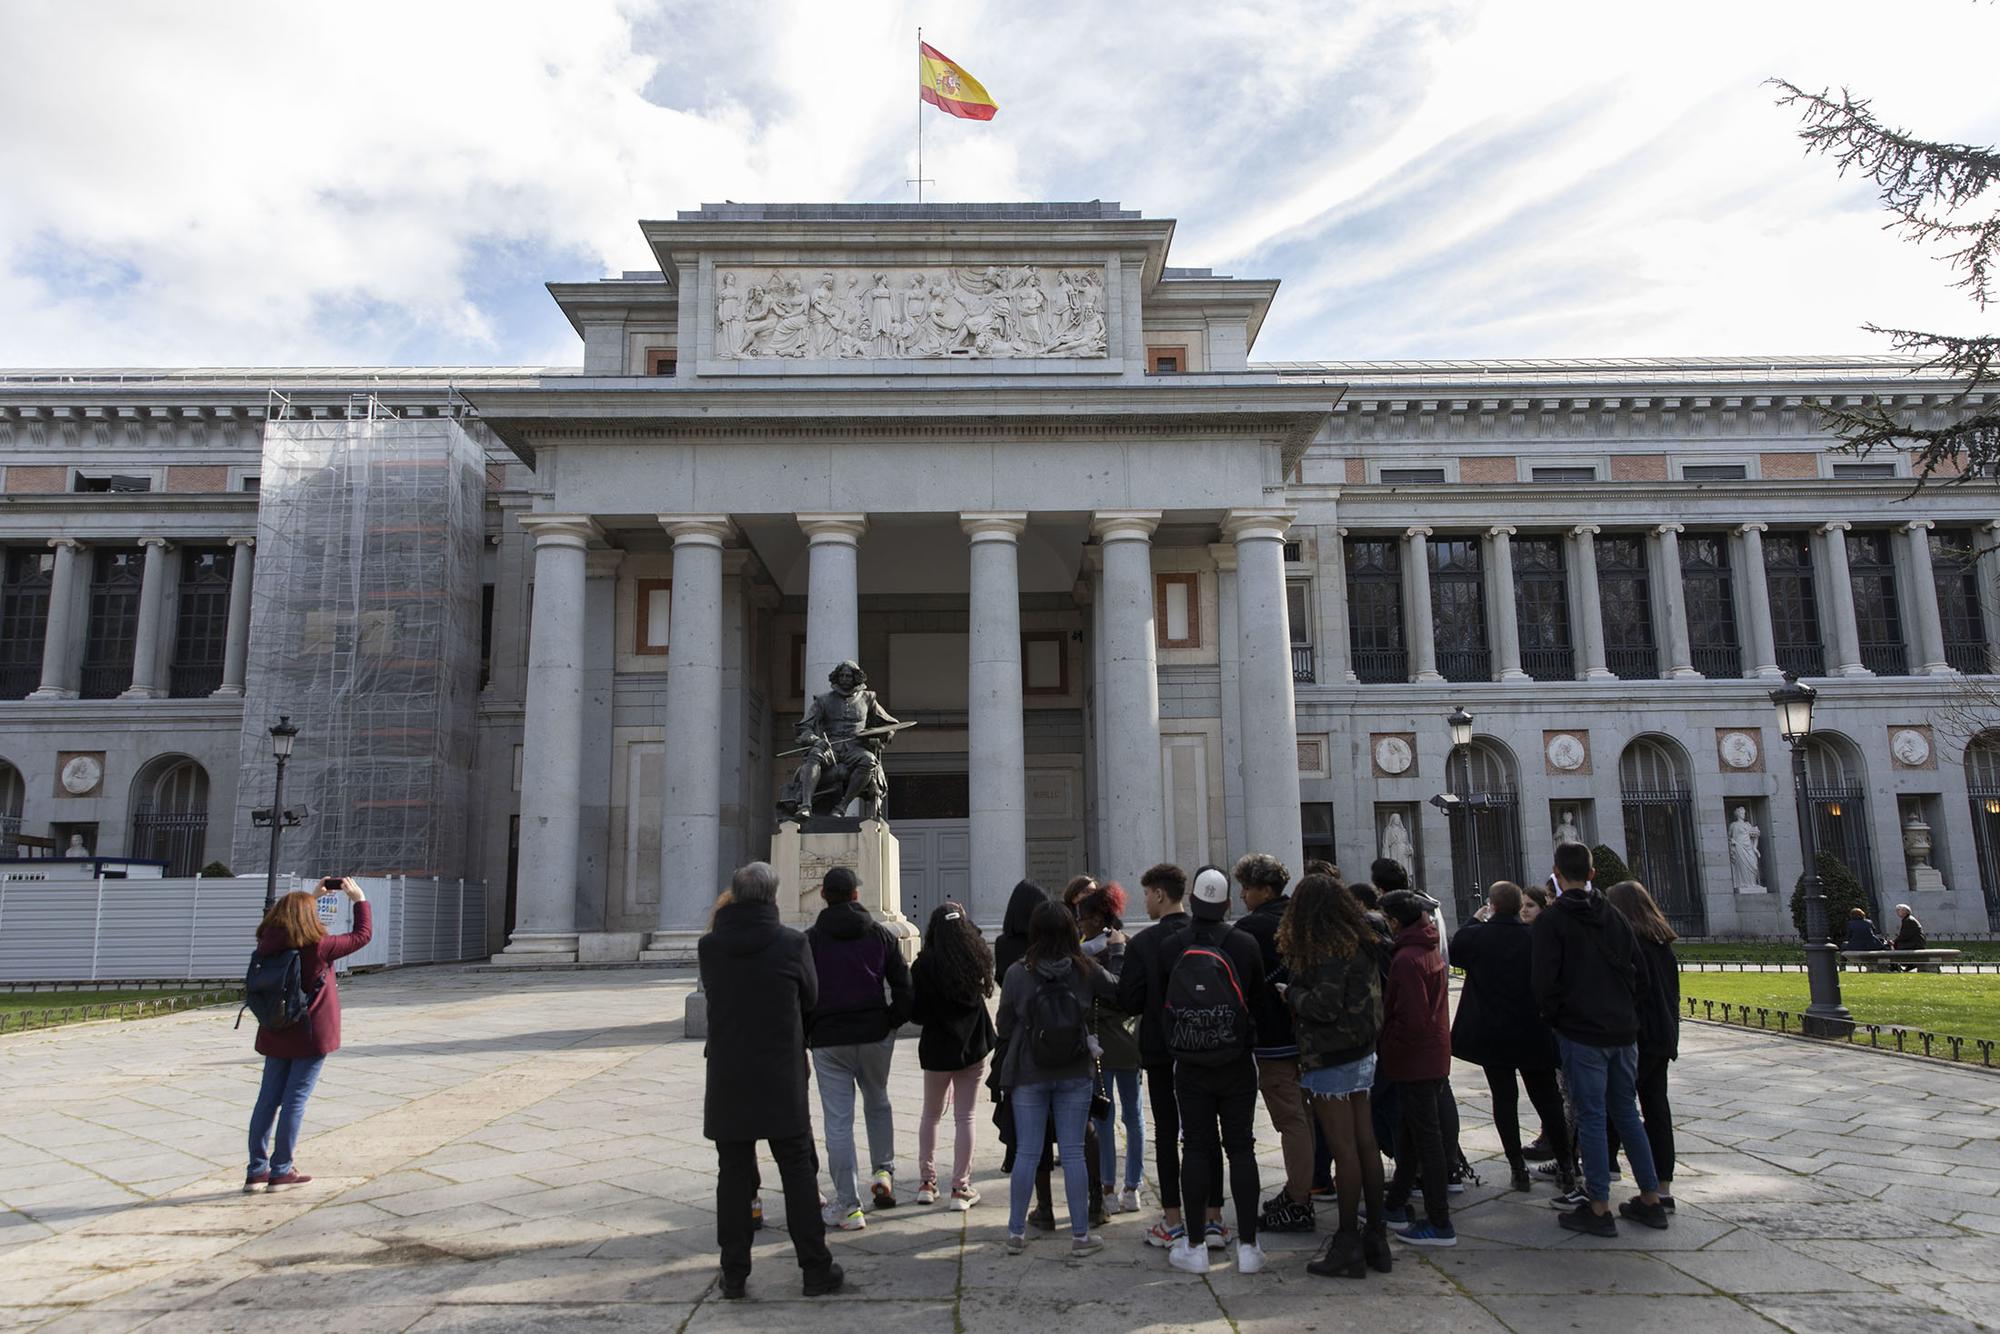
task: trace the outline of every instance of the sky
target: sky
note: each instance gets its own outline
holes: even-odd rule
[[[1888,350],[1864,323],[1991,333],[1936,256],[1887,232],[1871,189],[1802,152],[1795,112],[1775,106],[1767,77],[1852,89],[1925,138],[2000,142],[2000,98],[1991,77],[2000,6],[1947,0],[1636,4],[1526,0],[1109,4],[1075,0],[928,3],[348,0],[0,0],[0,359],[0,366],[578,365],[582,348],[541,285],[656,267],[634,223],[711,201],[905,201],[914,197],[915,30],[982,80],[1002,110],[987,124],[924,113],[927,200],[1109,200],[1177,221],[1171,262],[1284,283],[1252,356],[1258,360],[1819,354]]]

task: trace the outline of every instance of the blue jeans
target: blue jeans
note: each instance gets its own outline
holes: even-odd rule
[[[1077,1238],[1087,1235],[1090,1185],[1083,1144],[1093,1086],[1090,1075],[1070,1079],[1021,1085],[1011,1089],[1009,1100],[1014,1117],[1015,1153],[1010,1183],[1009,1235],[1024,1233],[1038,1163],[1042,1153],[1049,1117],[1054,1116],[1072,1232]]]
[[[1125,1172],[1123,1182],[1125,1189],[1136,1189],[1143,1179],[1144,1120],[1140,1102],[1140,1070],[1105,1069],[1103,1073],[1108,1097],[1119,1113],[1126,1132]],[[1107,1192],[1113,1189],[1117,1181],[1118,1156],[1111,1114],[1096,1120],[1100,1159],[1100,1176],[1103,1187]]]
[[[295,1148],[301,1129],[304,1109],[323,1068],[325,1057],[285,1058],[266,1056],[260,1091],[250,1120],[248,1136],[249,1173],[282,1174],[293,1170]],[[274,1120],[276,1125],[275,1144],[271,1140]]]
[[[1610,1169],[1607,1118],[1615,1125],[1626,1150],[1636,1183],[1642,1193],[1657,1190],[1659,1182],[1636,1096],[1637,1044],[1603,1048],[1578,1042],[1557,1034],[1562,1066],[1577,1121],[1577,1132],[1587,1195],[1593,1201],[1609,1203]]]
[[[872,1171],[894,1171],[894,1119],[886,1085],[894,1049],[894,1034],[876,1043],[812,1048],[815,1076],[818,1081],[829,1170],[834,1188],[834,1201],[840,1213],[847,1214],[860,1207],[858,1173],[853,1121],[857,1087],[863,1103]]]

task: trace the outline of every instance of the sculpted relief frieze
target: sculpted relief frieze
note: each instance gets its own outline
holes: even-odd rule
[[[993,265],[866,269],[850,267],[717,267],[715,283],[715,355],[732,359],[872,360],[978,358],[1087,358],[1107,355],[1106,290],[1102,268]]]

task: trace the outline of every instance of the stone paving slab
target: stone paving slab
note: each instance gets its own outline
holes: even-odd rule
[[[1265,1274],[1180,1275],[1138,1238],[1151,1213],[1113,1219],[1102,1255],[1072,1262],[1064,1235],[1037,1237],[1023,1257],[1003,1253],[1006,1186],[984,1106],[974,1176],[987,1201],[967,1215],[906,1204],[831,1242],[851,1281],[837,1298],[804,1300],[773,1188],[748,1303],[723,1303],[714,1292],[713,1150],[701,1136],[702,1048],[678,1038],[689,978],[672,972],[489,974],[436,968],[354,978],[344,989],[346,1048],[331,1060],[310,1108],[300,1161],[316,1182],[280,1195],[240,1195],[244,1127],[259,1067],[222,1010],[0,1038],[7,1115],[0,1122],[0,1330],[268,1330],[274,1281],[326,1331],[942,1330],[1478,1331],[1539,1329],[1941,1331],[2000,1326],[2000,1076],[1711,1026],[1688,1025],[1673,1081],[1682,1132],[1676,1224],[1665,1234],[1629,1226],[1615,1241],[1578,1237],[1557,1228],[1545,1183],[1525,1197],[1508,1190],[1479,1072],[1458,1068],[1466,1149],[1487,1179],[1452,1201],[1462,1243],[1452,1250],[1399,1254],[1395,1273],[1358,1282],[1317,1280],[1303,1270],[1317,1237],[1268,1237]],[[914,1111],[921,1097],[912,1041],[901,1044],[894,1075],[903,1192],[913,1192]],[[1266,1189],[1280,1177],[1276,1137],[1259,1118]]]

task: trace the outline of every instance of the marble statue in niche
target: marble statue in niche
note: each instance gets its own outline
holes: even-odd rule
[[[718,271],[714,307],[716,352],[722,358],[832,360],[1106,356],[1108,343],[1107,297],[1103,272],[1096,268],[1053,269],[1024,264],[873,270],[730,269]]]
[[[1761,889],[1761,829],[1748,819],[1746,807],[1736,806],[1733,812],[1734,817],[1727,828],[1728,849],[1731,869],[1732,888],[1740,889]]]
[[[1575,844],[1583,842],[1576,820],[1576,810],[1566,808],[1555,831],[1555,846],[1560,847],[1566,844]]]
[[[1379,841],[1379,857],[1399,864],[1413,879],[1414,865],[1414,852],[1410,834],[1404,825],[1402,814],[1392,811],[1387,816]]]

